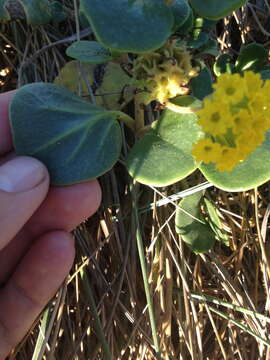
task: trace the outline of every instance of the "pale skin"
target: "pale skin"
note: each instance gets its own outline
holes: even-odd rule
[[[68,274],[74,261],[74,241],[69,232],[96,211],[101,201],[101,191],[97,180],[66,187],[49,188],[49,175],[44,165],[35,159],[27,157],[16,157],[13,151],[12,140],[8,116],[8,105],[15,92],[9,92],[0,95],[0,360],[4,360],[10,352],[22,339],[49,300],[56,292]]]

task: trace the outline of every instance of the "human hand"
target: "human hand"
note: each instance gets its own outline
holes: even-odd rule
[[[24,336],[48,301],[56,292],[71,268],[74,258],[74,245],[73,240],[69,232],[85,219],[93,214],[98,208],[101,198],[101,192],[98,182],[94,181],[60,188],[49,188],[49,177],[45,166],[35,159],[28,157],[15,157],[12,153],[12,141],[8,118],[8,107],[14,91],[0,95],[0,257],[0,360],[5,359],[9,352]]]

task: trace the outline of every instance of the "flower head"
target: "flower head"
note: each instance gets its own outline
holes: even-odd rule
[[[193,155],[195,159],[207,163],[211,162],[216,164],[216,168],[220,171],[231,171],[239,162],[243,161],[264,141],[266,132],[270,127],[270,116],[268,115],[270,108],[270,81],[263,82],[258,74],[248,71],[241,76],[240,74],[222,74],[215,85],[213,85],[215,90],[211,98],[205,99],[203,104],[203,108],[197,112],[198,118],[198,123],[206,134],[206,138],[195,143],[193,147]]]

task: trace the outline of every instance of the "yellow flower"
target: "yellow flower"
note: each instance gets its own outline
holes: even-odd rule
[[[211,133],[209,134],[214,135],[225,134],[227,130],[227,125],[223,115],[223,108],[227,107],[226,106],[213,100],[207,99],[204,101],[204,105],[203,109],[199,110],[197,114],[199,118],[198,123],[206,133]],[[224,112],[227,116],[228,114],[227,108]],[[226,118],[228,122],[228,120],[230,119]]]
[[[238,74],[222,74],[215,85],[213,86],[215,90],[211,98],[204,100],[202,109],[197,112],[198,116],[198,123],[206,134],[206,138],[193,145],[193,154],[196,159],[206,163],[213,162],[219,171],[230,171],[240,162],[245,160],[265,139],[265,133],[270,127],[270,81],[263,82],[259,74],[255,74],[251,72],[245,72],[242,77]]]
[[[223,146],[222,149],[222,153],[220,159],[220,161],[216,164],[216,168],[220,171],[231,171],[235,166],[241,159],[239,156],[239,154],[237,148]]]
[[[225,100],[227,101],[236,104],[242,101],[246,95],[247,91],[245,86],[240,75],[241,74],[222,74],[218,79],[216,84],[212,85],[215,90],[215,96],[221,100],[227,99]]]
[[[236,114],[233,118],[232,125],[232,129],[234,134],[237,134],[248,131],[249,130],[252,128],[252,116],[247,110],[241,109],[238,114]]]
[[[250,96],[256,95],[261,89],[263,84],[260,74],[255,73],[251,71],[248,71],[244,72],[243,78],[245,82],[248,94]]]
[[[203,139],[200,139],[193,147],[192,153],[196,160],[206,162],[204,163],[216,162],[218,161],[221,155],[221,145],[218,143],[213,142],[211,139],[207,138]]]

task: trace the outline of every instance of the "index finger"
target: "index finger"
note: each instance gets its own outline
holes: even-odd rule
[[[14,90],[1,94],[0,95],[0,155],[4,154],[12,150],[13,147],[12,140],[11,130],[9,120],[9,104],[11,100],[15,93],[15,90]]]

